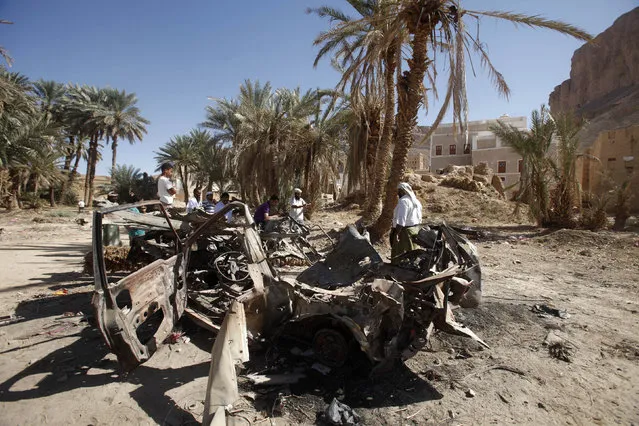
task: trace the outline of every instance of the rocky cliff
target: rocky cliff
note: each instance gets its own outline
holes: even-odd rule
[[[595,140],[598,132],[639,122],[639,6],[617,19],[614,24],[596,37],[593,42],[584,45],[575,51],[572,60],[570,78],[554,89],[549,98],[549,104],[553,113],[571,111],[590,120],[589,130],[581,140],[586,147]]]

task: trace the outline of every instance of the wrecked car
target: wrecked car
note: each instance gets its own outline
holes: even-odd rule
[[[262,236],[258,232],[247,205],[233,201],[201,223],[176,224],[157,202],[143,202],[156,205],[163,215],[149,218],[129,214],[129,209],[140,204],[118,206],[94,212],[93,245],[95,288],[93,303],[100,332],[126,372],[149,359],[171,332],[177,321],[184,315],[212,332],[220,332],[231,311],[239,316],[241,360],[248,356],[248,340],[266,342],[281,336],[291,336],[308,342],[319,361],[329,366],[342,366],[350,357],[363,356],[374,369],[382,370],[396,361],[409,358],[422,348],[436,329],[469,337],[486,346],[471,330],[456,322],[451,309],[453,305],[476,306],[481,297],[481,269],[475,246],[445,224],[422,228],[417,239],[420,249],[406,253],[392,264],[385,262],[372,245],[352,225],[346,229],[334,249],[307,268],[279,270],[271,265]],[[109,279],[105,270],[100,229],[105,221],[151,228],[158,227],[172,234],[176,254],[166,259],[161,258],[122,278]],[[223,219],[231,208],[242,213],[231,225]],[[180,227],[187,236],[181,237],[175,227]]]

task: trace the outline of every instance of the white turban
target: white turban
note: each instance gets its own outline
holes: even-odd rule
[[[419,213],[420,222],[421,222],[422,212],[422,204],[417,198],[415,194],[410,185],[406,182],[402,182],[398,185],[398,189],[405,191],[405,193],[409,196],[414,207]]]
[[[295,188],[293,192],[296,193],[297,193],[301,194],[302,192],[303,191],[299,188]]]

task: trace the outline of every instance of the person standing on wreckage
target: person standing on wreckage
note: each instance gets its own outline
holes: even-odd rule
[[[391,262],[394,263],[397,257],[416,248],[412,238],[418,234],[422,220],[422,206],[411,187],[407,182],[401,182],[398,187],[398,194],[399,200],[394,212],[390,236],[391,252]]]

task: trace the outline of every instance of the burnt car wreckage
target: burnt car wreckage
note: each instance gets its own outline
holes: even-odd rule
[[[249,360],[249,340],[264,343],[286,334],[307,341],[321,363],[333,367],[343,365],[354,351],[364,355],[375,371],[382,371],[396,361],[408,359],[425,346],[434,330],[470,337],[487,347],[472,331],[455,321],[450,306],[476,307],[481,297],[481,267],[474,245],[445,224],[421,229],[416,241],[420,247],[386,264],[372,245],[352,226],[348,226],[333,249],[324,256],[300,243],[298,231],[260,235],[245,204],[233,201],[219,212],[205,218],[182,221],[171,219],[158,202],[144,202],[95,211],[93,223],[93,261],[95,284],[93,303],[100,332],[126,372],[150,358],[170,334],[182,315],[218,334],[213,349],[204,419],[206,424],[223,415],[224,407],[236,401],[238,395],[235,365]],[[101,228],[104,222],[149,230],[142,251],[148,254],[159,247],[164,254],[156,254],[153,262],[121,279],[109,281],[105,267]],[[320,259],[306,269],[276,268],[270,264],[278,251],[311,262],[310,254]],[[163,216],[137,215],[129,209],[143,204],[156,206]],[[230,209],[236,212],[234,223],[228,224],[223,217]]]

